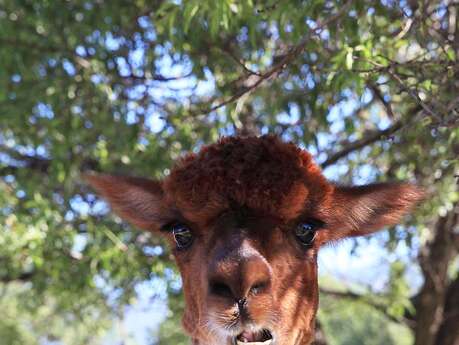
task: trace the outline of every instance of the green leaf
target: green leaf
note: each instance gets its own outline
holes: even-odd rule
[[[197,13],[200,7],[199,2],[189,1],[185,6],[185,10],[183,14],[184,21],[183,24],[183,28],[184,32],[188,32],[189,30],[190,24]]]

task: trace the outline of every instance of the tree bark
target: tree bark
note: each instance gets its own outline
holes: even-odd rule
[[[450,284],[448,277],[448,267],[457,254],[457,249],[454,242],[454,228],[458,225],[459,215],[458,204],[456,203],[455,207],[444,216],[439,218],[435,226],[435,232],[432,239],[421,249],[419,260],[424,279],[424,284],[419,294],[416,298],[415,309],[416,307],[415,345],[458,345],[456,340],[459,327],[457,322],[452,330],[450,324],[454,321],[454,317],[459,310],[459,303],[451,304],[458,296],[457,288],[449,293],[455,284]],[[447,338],[450,338],[451,343],[437,342]],[[448,313],[453,316],[448,317]]]
[[[450,285],[446,297],[444,308],[444,314],[443,321],[440,327],[436,337],[435,345],[459,345],[459,274],[454,281]]]

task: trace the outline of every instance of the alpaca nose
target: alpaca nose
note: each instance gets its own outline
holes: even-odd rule
[[[271,285],[271,270],[266,260],[258,253],[244,257],[239,254],[233,256],[229,256],[212,264],[209,271],[209,295],[217,297],[221,297],[233,300],[239,304],[244,304],[247,298],[259,294],[267,292]]]

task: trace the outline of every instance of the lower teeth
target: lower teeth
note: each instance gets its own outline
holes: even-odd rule
[[[237,345],[248,345],[246,344],[255,345],[267,345],[271,344],[272,340],[273,339],[269,339],[264,341],[258,342],[249,342],[237,340]]]
[[[249,345],[247,344],[254,345],[270,345],[272,342],[272,337],[268,330],[264,330],[258,334],[262,336],[257,336],[256,338],[261,338],[261,340],[251,341],[247,340],[243,333],[239,336],[236,339],[236,344],[239,345]],[[255,338],[256,337],[249,337],[251,338]]]

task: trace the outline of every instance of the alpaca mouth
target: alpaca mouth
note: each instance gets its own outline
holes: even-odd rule
[[[270,345],[273,341],[273,337],[270,331],[266,329],[255,332],[249,331],[244,331],[235,337],[234,343],[237,345]]]

